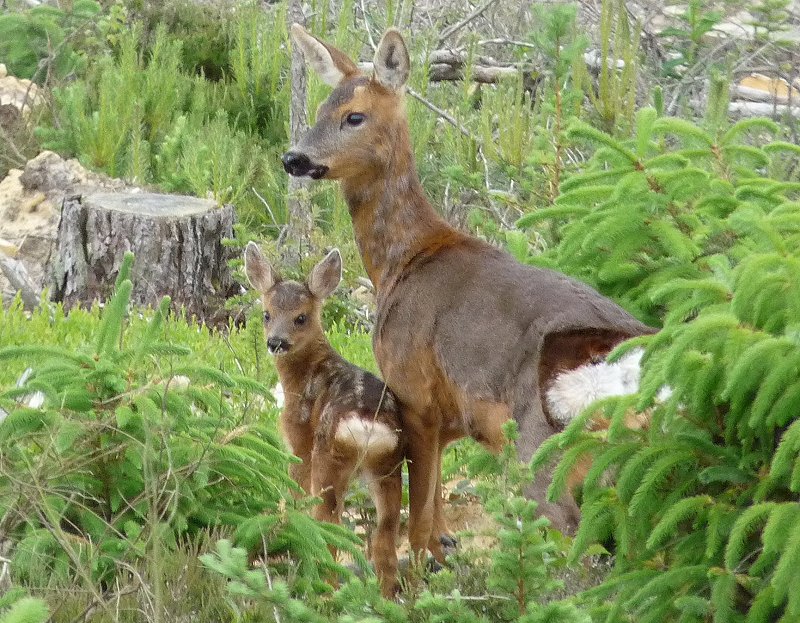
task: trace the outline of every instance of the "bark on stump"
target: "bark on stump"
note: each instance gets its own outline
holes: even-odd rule
[[[133,284],[132,303],[155,306],[164,295],[170,295],[175,308],[184,307],[188,312],[206,321],[220,313],[225,297],[237,290],[227,263],[233,253],[222,245],[223,238],[233,238],[234,211],[232,206],[218,207],[215,202],[191,197],[143,193],[131,194],[101,193],[68,197],[64,200],[58,234],[58,248],[53,263],[53,299],[62,302],[68,308],[76,304],[90,305],[94,300],[105,300],[111,295],[123,256],[128,250],[136,254],[131,276]]]

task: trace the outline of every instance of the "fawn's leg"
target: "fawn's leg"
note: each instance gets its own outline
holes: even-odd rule
[[[356,457],[349,457],[341,456],[331,452],[315,448],[312,457],[311,494],[322,499],[322,502],[316,506],[314,513],[316,519],[333,523],[340,523],[346,493],[356,462]]]
[[[390,473],[374,477],[370,482],[370,488],[377,512],[377,526],[372,539],[372,555],[375,568],[380,584],[383,597],[392,598],[398,589],[397,572],[398,563],[397,554],[397,542],[402,502],[402,462],[398,463]]]
[[[291,420],[285,413],[281,414],[280,424],[282,432],[293,454],[303,461],[299,463],[292,463],[289,467],[289,474],[301,487],[306,494],[311,493],[313,438],[313,432],[309,424],[300,424]]]
[[[357,457],[343,456],[335,453],[326,448],[315,447],[312,456],[311,494],[323,500],[314,508],[314,517],[318,520],[336,524],[340,524],[347,489],[357,461]],[[335,560],[338,550],[333,546],[328,547]]]

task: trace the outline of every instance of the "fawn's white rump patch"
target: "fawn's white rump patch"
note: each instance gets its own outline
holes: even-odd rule
[[[561,424],[566,425],[594,401],[609,397],[633,394],[639,390],[640,362],[643,353],[643,349],[634,349],[614,363],[602,362],[584,365],[558,375],[546,391],[546,399],[551,417]]]
[[[336,429],[335,436],[336,441],[345,445],[359,449],[369,456],[375,456],[389,452],[396,448],[398,441],[398,434],[386,425],[380,422],[364,419],[354,412],[339,423]]]

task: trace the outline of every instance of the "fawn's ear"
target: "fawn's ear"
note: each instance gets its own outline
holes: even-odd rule
[[[393,28],[386,31],[381,40],[375,53],[373,62],[374,68],[374,76],[378,83],[391,90],[398,91],[404,86],[409,76],[410,68],[410,60],[408,51],[403,38],[398,30]]]
[[[318,299],[322,300],[328,297],[334,291],[341,281],[342,275],[342,262],[340,253],[338,249],[334,249],[314,267],[309,277],[307,285],[312,294]]]
[[[300,24],[294,23],[291,27],[291,35],[293,40],[301,49],[306,61],[326,84],[335,88],[345,78],[359,73],[358,67],[346,54],[334,47],[323,42],[306,31]]]
[[[245,267],[245,272],[249,281],[253,288],[261,292],[266,292],[282,279],[264,256],[255,242],[251,241],[247,244],[244,255]]]

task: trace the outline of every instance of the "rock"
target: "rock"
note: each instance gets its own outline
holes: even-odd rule
[[[87,170],[76,160],[64,160],[56,153],[49,151],[44,151],[28,162],[20,179],[23,185],[27,190],[52,191],[64,191],[73,190],[81,186],[101,186],[121,189],[125,187],[125,183]]]
[[[350,296],[359,305],[365,306],[370,309],[375,309],[375,297],[374,292],[362,285],[360,285],[353,289]]]
[[[25,115],[35,106],[43,102],[44,98],[41,90],[36,84],[29,80],[25,79],[21,79],[8,75],[5,65],[0,65],[0,100],[0,106],[5,105],[11,105]]]
[[[138,188],[126,186],[125,182],[88,171],[75,160],[65,160],[53,152],[45,151],[28,162],[23,170],[13,168],[0,183],[0,239],[16,250],[16,258],[20,260],[36,286],[40,289],[50,285],[49,263],[56,239],[61,207],[64,197],[72,194],[105,190],[139,192]],[[0,274],[0,292],[3,302],[8,302],[16,292]]]
[[[9,241],[4,239],[0,238],[0,253],[3,253],[9,257],[14,258],[18,256],[19,252],[19,248],[15,245]]]

